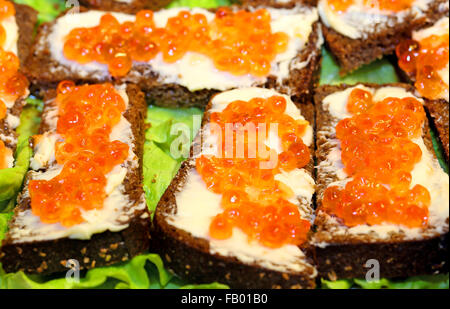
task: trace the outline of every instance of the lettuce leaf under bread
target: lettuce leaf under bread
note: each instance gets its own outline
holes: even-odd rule
[[[5,212],[11,210],[14,206],[16,197],[22,185],[23,180],[29,166],[29,162],[31,155],[31,150],[28,143],[29,137],[37,132],[40,121],[38,108],[34,105],[32,99],[28,105],[24,109],[20,117],[21,123],[17,130],[19,136],[15,156],[14,168],[4,169],[0,169],[0,212]]]

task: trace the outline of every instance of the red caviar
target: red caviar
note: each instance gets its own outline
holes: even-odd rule
[[[284,32],[272,33],[270,23],[272,18],[266,9],[260,9],[253,12],[240,11],[234,12],[227,8],[221,8],[216,13],[214,20],[208,22],[206,16],[198,13],[193,14],[188,11],[181,11],[177,16],[169,18],[165,27],[161,28],[156,27],[152,11],[145,10],[138,13],[135,22],[119,23],[113,15],[109,14],[102,16],[99,26],[91,28],[77,28],[71,31],[67,37],[64,46],[64,54],[68,59],[77,61],[82,64],[94,61],[108,65],[111,76],[120,77],[126,75],[131,69],[133,61],[142,62],[148,62],[161,52],[164,62],[173,63],[180,59],[188,52],[196,52],[211,58],[218,69],[237,75],[250,74],[256,76],[266,76],[270,73],[271,65],[277,54],[284,52],[287,48],[289,38]]]
[[[414,0],[364,0],[363,3],[366,7],[370,8],[374,8],[382,10],[397,12],[410,8]],[[328,0],[328,3],[332,9],[337,12],[345,12],[349,7],[355,3],[355,0]]]
[[[124,162],[128,156],[129,146],[119,141],[110,141],[110,135],[113,127],[119,123],[122,114],[126,109],[125,101],[111,84],[75,86],[73,82],[66,81],[59,83],[56,101],[58,106],[57,133],[61,136],[61,140],[57,142],[55,156],[57,163],[63,167],[60,174],[49,181],[43,180],[32,180],[29,184],[32,210],[35,215],[39,216],[44,223],[61,223],[66,228],[83,222],[82,211],[102,208],[106,197],[105,189],[107,182],[106,175],[116,166]]]
[[[0,0],[0,23],[7,18],[15,15],[15,10],[14,6],[11,2],[3,0]],[[6,32],[3,26],[0,24],[0,47],[1,45],[2,47],[5,42],[6,38]]]
[[[415,77],[415,86],[421,95],[430,99],[439,99],[445,91],[448,91],[448,86],[437,73],[448,64],[449,58],[449,33],[442,35],[432,35],[418,42],[414,40],[406,40],[400,43],[396,48],[396,53],[399,60],[399,66],[411,77]]]
[[[206,184],[209,190],[222,195],[221,205],[224,211],[215,217],[210,226],[210,236],[217,239],[226,239],[232,236],[232,229],[236,227],[242,230],[249,238],[258,240],[262,245],[273,248],[279,247],[285,244],[299,245],[305,241],[310,227],[309,221],[302,219],[297,205],[291,203],[287,200],[295,197],[291,189],[274,178],[281,170],[288,171],[306,166],[310,160],[310,153],[308,147],[303,143],[302,138],[309,124],[303,120],[296,120],[285,114],[286,106],[286,98],[279,96],[273,96],[267,99],[255,98],[247,102],[243,101],[235,101],[229,104],[221,113],[211,113],[211,122],[220,127],[219,150],[225,155],[220,157],[201,155],[196,162],[197,170]],[[283,152],[279,156],[275,151],[264,145],[269,129],[269,124],[277,124]],[[270,168],[261,168],[261,163],[268,160],[268,155],[274,156],[278,163]],[[243,139],[237,138],[242,129],[250,124],[256,129],[255,134],[245,133]],[[227,129],[230,125],[234,127],[233,134],[233,147],[227,146]],[[239,148],[244,149],[242,157],[238,152]],[[263,149],[249,150],[262,145]],[[265,140],[259,142],[260,137]]]
[[[352,179],[342,188],[331,186],[325,190],[322,206],[325,211],[338,217],[349,227],[364,224],[373,225],[383,223],[390,223],[402,225],[409,227],[421,227],[427,224],[430,201],[430,195],[427,189],[419,184],[411,188],[411,173],[415,164],[421,160],[422,153],[420,147],[410,140],[421,135],[422,127],[426,117],[422,104],[414,98],[407,97],[402,99],[390,97],[378,102],[373,102],[371,93],[360,89],[354,89],[350,95],[347,107],[352,113],[353,117],[341,120],[336,127],[336,134],[341,143],[341,159],[345,167],[345,171]]]

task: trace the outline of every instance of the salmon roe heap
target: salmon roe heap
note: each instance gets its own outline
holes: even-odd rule
[[[197,170],[210,191],[222,195],[221,204],[223,211],[214,218],[210,226],[210,234],[213,239],[226,239],[232,236],[233,228],[237,227],[247,235],[249,240],[256,240],[263,245],[273,249],[288,244],[301,245],[305,240],[310,227],[310,222],[301,218],[298,206],[288,201],[296,196],[290,187],[275,179],[275,175],[283,171],[290,171],[304,167],[310,162],[310,153],[308,147],[301,141],[309,124],[306,120],[296,120],[285,114],[286,106],[286,99],[281,96],[273,96],[267,99],[255,98],[249,101],[233,101],[221,113],[211,113],[211,122],[220,132],[212,130],[214,135],[218,136],[218,152],[225,154],[216,156],[202,155],[196,161]],[[277,124],[283,152],[279,155],[264,144],[268,136],[269,124]],[[262,168],[261,162],[268,162],[269,155],[278,160],[269,168]],[[234,128],[232,132],[233,139],[232,148],[227,143],[227,127]],[[246,149],[241,155],[237,149]],[[254,125],[255,130],[252,132],[250,125]]]
[[[121,24],[112,14],[106,14],[101,17],[99,26],[91,28],[76,28],[69,33],[64,44],[64,53],[65,57],[83,64],[94,61],[108,65],[110,74],[115,77],[123,77],[131,70],[133,62],[147,62],[153,59],[161,52],[164,62],[173,63],[180,59],[188,52],[194,52],[202,54],[210,58],[214,63],[217,69],[237,75],[250,74],[259,77],[267,76],[270,72],[272,62],[278,54],[284,52],[287,48],[289,37],[283,32],[271,33],[271,15],[266,9],[260,9],[253,12],[240,11],[234,12],[227,8],[222,8],[217,11],[214,19],[208,22],[206,16],[200,13],[192,14],[188,11],[180,11],[177,16],[169,18],[165,27],[161,28],[156,27],[152,11],[145,10],[138,13],[135,22],[125,22]]]
[[[422,104],[414,98],[408,97],[402,99],[390,97],[378,102],[373,102],[371,92],[356,88],[351,92],[347,107],[354,117],[341,120],[336,127],[336,133],[341,145],[341,158],[346,172],[351,179],[343,188],[336,186],[330,186],[325,190],[322,204],[323,210],[341,219],[345,225],[351,227],[363,224],[374,225],[385,223],[397,224],[412,228],[426,226],[428,219],[428,209],[431,197],[427,189],[421,185],[417,184],[411,188],[412,180],[411,172],[415,164],[421,160],[422,152],[419,146],[410,139],[421,136],[422,128],[426,116]]]
[[[365,7],[371,8],[375,8],[380,10],[387,11],[398,12],[410,8],[414,0],[362,0]],[[333,11],[338,12],[345,12],[351,5],[355,4],[355,0],[328,0],[328,3]]]
[[[396,52],[398,59],[399,66],[411,77],[415,77],[415,87],[423,97],[431,99],[440,99],[443,93],[448,92],[448,86],[439,75],[438,71],[446,67],[449,61],[449,33],[442,35],[432,35],[418,42],[410,39],[402,42],[396,47]]]
[[[124,162],[128,156],[129,146],[119,141],[110,141],[110,136],[113,127],[119,123],[122,114],[126,109],[125,101],[111,84],[75,86],[72,82],[65,81],[60,83],[56,100],[58,108],[58,118],[56,131],[61,137],[56,144],[55,156],[57,164],[62,167],[60,174],[50,180],[32,180],[29,184],[29,189],[33,214],[40,217],[41,221],[48,224],[59,223],[66,228],[84,222],[82,212],[97,209],[102,210],[106,196],[107,174],[116,166]]]

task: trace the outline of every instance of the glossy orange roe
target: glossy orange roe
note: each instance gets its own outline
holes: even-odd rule
[[[119,141],[110,141],[110,135],[113,127],[119,123],[122,114],[126,108],[124,100],[111,84],[76,86],[71,82],[66,81],[59,84],[57,98],[59,115],[57,123],[57,133],[61,136],[61,140],[57,142],[55,156],[57,163],[63,167],[61,173],[49,181],[43,180],[32,180],[29,184],[32,210],[35,215],[39,216],[44,223],[61,223],[66,228],[83,222],[82,210],[87,211],[95,209],[102,209],[106,195],[105,189],[107,182],[106,175],[116,166],[124,162],[128,156],[129,146]]]
[[[145,10],[138,13],[135,22],[127,22],[120,24],[114,16],[109,14],[102,16],[99,26],[91,28],[79,28],[72,30],[66,39],[64,46],[64,53],[65,57],[83,64],[94,61],[108,65],[111,75],[117,77],[125,76],[131,69],[133,61],[140,62],[148,62],[161,52],[164,62],[173,63],[180,59],[189,51],[202,54],[212,59],[219,70],[226,71],[236,75],[250,74],[256,76],[267,76],[271,68],[271,63],[279,53],[284,52],[287,48],[289,38],[284,32],[272,33],[270,24],[271,18],[268,10],[262,9],[251,12],[242,11],[234,12],[227,8],[221,8],[216,13],[215,19],[209,23],[204,14],[192,14],[187,11],[182,11],[176,16],[168,19],[167,24],[164,28],[157,28],[154,23],[153,12]]]
[[[399,60],[399,66],[411,77],[415,77],[416,81],[415,86],[421,95],[430,99],[437,99],[441,98],[443,93],[448,90],[449,85],[444,82],[437,72],[442,69],[448,64],[449,58],[449,33],[440,36],[436,35],[432,35],[419,42],[412,40],[406,40],[400,43],[396,49],[396,53]]]
[[[353,113],[353,117],[341,120],[336,127],[336,133],[341,145],[341,159],[345,167],[345,172],[353,178],[343,189],[333,185],[325,190],[322,207],[325,211],[336,216],[342,220],[344,224],[350,227],[363,224],[373,225],[383,223],[390,223],[402,225],[409,227],[421,227],[427,224],[430,201],[430,195],[427,189],[419,184],[411,188],[411,173],[415,164],[421,160],[422,153],[420,147],[410,140],[421,135],[423,124],[426,116],[422,104],[414,98],[387,98],[379,102],[374,102],[370,93],[360,89],[354,89],[349,97],[347,109]]]
[[[258,240],[262,245],[272,248],[276,248],[286,244],[299,245],[305,241],[310,227],[310,222],[301,218],[297,205],[291,203],[287,200],[295,197],[291,189],[274,178],[281,170],[288,171],[304,167],[310,162],[310,153],[308,147],[303,143],[302,138],[309,123],[303,120],[296,120],[285,114],[286,104],[285,98],[280,96],[274,96],[267,99],[257,98],[247,101],[236,101],[229,104],[221,113],[211,113],[211,122],[220,126],[222,139],[219,137],[219,150],[225,155],[218,157],[201,155],[196,162],[197,170],[206,184],[209,190],[222,195],[221,205],[224,211],[215,217],[210,226],[210,236],[216,239],[226,239],[232,236],[232,229],[236,227],[242,230],[249,238]],[[277,124],[283,152],[278,156],[275,151],[264,145],[265,154],[258,150],[250,151],[256,145],[263,144],[267,137],[264,133],[263,125],[266,125],[266,135],[269,130],[269,124]],[[254,124],[256,134],[244,134],[242,139],[236,138],[240,129],[249,124]],[[269,151],[277,160],[277,164],[269,169],[262,169],[260,163],[268,160]],[[233,135],[233,147],[226,146],[226,126],[234,126]],[[244,155],[240,156],[237,151],[238,148],[245,149]],[[264,140],[258,141],[259,132]]]
[[[397,12],[410,8],[413,0],[364,0],[363,2],[366,7],[371,8],[375,8],[381,10]],[[328,0],[328,4],[330,5],[331,9],[337,12],[345,12],[349,7],[355,3],[355,0]]]

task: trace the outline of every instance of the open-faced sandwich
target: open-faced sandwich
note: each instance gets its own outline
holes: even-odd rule
[[[205,106],[213,94],[228,89],[253,86],[263,86],[277,89],[301,99],[311,96],[319,64],[322,41],[317,9],[307,5],[295,4],[287,8],[263,7],[243,9],[238,7],[217,9],[215,13],[201,8],[187,9],[174,8],[157,11],[141,11],[135,15],[81,9],[79,14],[66,14],[40,28],[27,71],[33,83],[40,86],[47,87],[65,79],[93,82],[117,80],[138,84],[156,104],[164,106]]]
[[[148,249],[150,220],[142,188],[142,163],[144,128],[146,105],[143,93],[134,85],[114,86],[110,84],[86,85],[76,86],[69,81],[61,82],[56,90],[49,90],[46,95],[40,134],[33,138],[34,155],[31,161],[31,170],[28,174],[8,231],[0,249],[0,260],[5,271],[46,274],[67,271],[69,260],[77,260],[81,270],[126,261]]]
[[[297,105],[287,96],[268,89],[258,88],[242,88],[221,93],[214,96],[207,108],[203,128],[197,137],[192,150],[193,158],[186,161],[159,203],[154,218],[155,230],[152,237],[154,245],[165,260],[167,266],[178,275],[195,283],[213,281],[220,281],[234,288],[311,288],[315,286],[316,270],[303,250],[307,240],[313,218],[313,196],[315,189],[313,174],[313,105]]]
[[[448,271],[446,242],[449,228],[449,177],[441,168],[435,155],[422,99],[414,95],[414,87],[402,84],[376,85],[359,85],[353,86],[323,86],[318,89],[315,98],[317,121],[317,193],[316,232],[312,237],[320,275],[331,279],[364,277],[373,261],[378,262],[381,278],[402,277]]]

